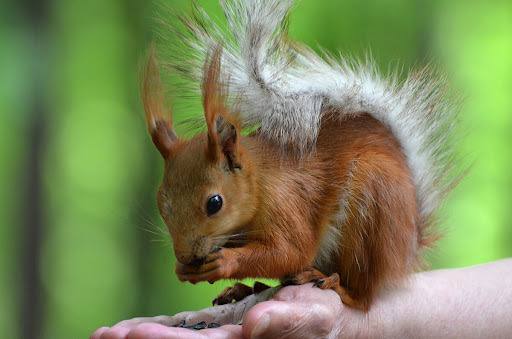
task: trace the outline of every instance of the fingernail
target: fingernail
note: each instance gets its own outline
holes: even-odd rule
[[[251,334],[251,338],[253,339],[257,338],[262,337],[268,328],[270,324],[270,316],[268,313],[264,313],[260,318],[258,322],[255,326]]]

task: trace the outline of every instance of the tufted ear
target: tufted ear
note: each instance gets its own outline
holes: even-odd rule
[[[242,167],[240,156],[239,137],[239,128],[228,120],[221,116],[218,116],[215,121],[215,130],[218,146],[214,148],[223,155],[226,162],[230,170],[241,169]]]
[[[157,60],[154,46],[151,46],[149,51],[147,60],[144,68],[141,89],[141,95],[144,108],[147,126],[153,142],[156,147],[164,158],[168,158],[171,154],[174,146],[178,140],[172,126],[171,112],[166,108],[165,101],[165,96],[163,86],[160,78],[159,67]]]
[[[221,70],[222,48],[217,46],[207,59],[204,68],[202,90],[204,112],[208,130],[208,147],[207,151],[209,158],[213,161],[225,161],[230,170],[241,169],[239,139],[240,125],[237,119],[232,115],[228,111],[225,104],[226,99],[225,88],[220,79]]]

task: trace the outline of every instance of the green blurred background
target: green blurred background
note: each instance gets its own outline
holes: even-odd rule
[[[127,0],[1,0],[0,9],[0,338],[84,338],[96,327],[139,315],[171,314],[180,310],[204,307],[226,284],[200,284],[195,286],[179,283],[173,273],[174,259],[155,207],[155,191],[161,175],[162,164],[146,134],[138,92],[138,71],[141,57],[150,40],[155,6],[149,1]],[[433,60],[448,76],[453,88],[464,96],[458,152],[473,164],[471,171],[446,203],[441,215],[445,236],[430,256],[434,267],[452,267],[476,264],[512,255],[512,161],[510,155],[512,120],[512,2],[508,0],[368,0],[301,0],[292,15],[291,36],[312,45],[361,57],[370,49],[383,71],[391,65],[404,65],[405,69]],[[196,101],[177,112],[181,118],[200,112]],[[212,0],[198,1],[214,14],[220,16],[218,5]],[[190,1],[163,1],[183,11],[190,10]]]

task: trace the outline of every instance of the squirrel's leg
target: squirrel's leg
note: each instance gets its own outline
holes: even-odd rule
[[[339,295],[342,302],[346,305],[350,307],[362,310],[367,310],[368,307],[364,300],[359,300],[352,298],[349,292],[344,288],[340,284],[340,279],[338,273],[333,273],[331,276],[320,279],[315,282],[313,286],[323,289],[331,289],[335,291]]]
[[[273,279],[278,279],[289,274],[291,272],[299,272],[309,265],[314,257],[314,253],[303,253],[291,256],[288,254],[295,252],[296,246],[283,241],[277,244],[267,244],[258,242],[254,242],[240,248],[224,249],[228,251],[234,251],[236,254],[236,259],[238,263],[237,270],[231,273],[230,278],[240,279],[254,277],[263,277]],[[282,260],[284,256],[288,260]]]
[[[367,310],[370,306],[374,297],[383,287],[398,283],[415,268],[418,243],[418,226],[419,220],[416,203],[416,192],[409,173],[403,161],[383,152],[375,152],[370,154],[361,154],[351,173],[350,195],[345,203],[345,214],[347,218],[342,225],[343,233],[340,245],[340,255],[335,260],[335,271],[340,277],[331,277],[324,284],[340,286],[346,291],[337,290],[346,304]]]

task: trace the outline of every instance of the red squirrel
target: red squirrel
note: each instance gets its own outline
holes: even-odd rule
[[[419,267],[422,249],[431,245],[436,238],[431,228],[438,205],[451,183],[448,138],[455,119],[441,80],[436,80],[428,70],[413,73],[403,81],[382,78],[371,63],[358,64],[319,55],[286,37],[286,22],[292,0],[227,0],[221,2],[228,21],[228,33],[218,28],[203,10],[196,8],[194,16],[181,20],[187,30],[176,43],[170,66],[200,85],[207,131],[188,140],[178,137],[173,128],[172,119],[166,106],[155,53],[151,53],[144,74],[142,96],[149,132],[165,163],[163,180],[157,195],[158,207],[171,235],[177,261],[176,272],[180,280],[194,283],[224,279],[269,278],[300,284],[311,282],[318,288],[335,290],[345,304],[366,311],[375,295],[383,288],[397,284]],[[216,302],[232,302],[253,290],[227,289]],[[257,126],[247,137],[241,133],[246,126]]]

